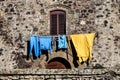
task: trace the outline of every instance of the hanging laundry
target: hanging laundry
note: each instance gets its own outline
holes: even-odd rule
[[[64,48],[68,48],[67,42],[66,39],[66,35],[59,35],[58,38],[58,49]]]
[[[39,38],[40,44],[40,56],[42,52],[41,51],[42,50],[50,50],[50,54],[52,54],[52,37],[50,36],[40,36]]]
[[[92,60],[92,51],[93,43],[95,35],[95,33],[90,33],[92,34],[85,34],[89,45],[90,56],[89,60],[90,59],[91,62]]]
[[[52,45],[56,45],[56,42],[57,40],[55,36],[52,36]]]
[[[31,36],[30,39],[30,55],[32,55],[33,48],[34,48],[34,52],[36,57],[40,56],[39,55],[38,40],[38,37],[36,36]]]
[[[90,58],[91,60],[92,56],[91,51],[92,51],[92,47],[94,36],[96,34],[93,33],[91,34],[82,34],[70,35],[71,38],[74,46],[77,53],[78,58],[79,56],[79,61],[81,62],[86,61]]]

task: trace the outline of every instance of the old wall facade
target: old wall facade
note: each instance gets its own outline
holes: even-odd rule
[[[1,64],[0,68],[3,69],[10,69],[27,68],[36,66],[40,68],[41,68],[41,64],[45,64],[41,62],[44,59],[40,58],[41,61],[38,60],[38,63],[33,61],[26,60],[27,52],[27,42],[29,39],[30,35],[34,34],[35,35],[50,35],[50,11],[55,10],[59,10],[57,9],[64,10],[66,13],[66,33],[67,35],[81,33],[92,33],[92,32],[96,33],[93,49],[93,59],[92,64],[94,67],[97,63],[105,67],[116,67],[120,65],[120,36],[120,1],[118,0],[0,0],[0,64]]]

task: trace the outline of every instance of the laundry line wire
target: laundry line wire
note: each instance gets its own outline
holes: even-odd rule
[[[79,33],[75,34],[64,34],[52,35],[37,35],[33,34],[29,36],[52,36],[57,37],[63,35],[69,36],[72,35],[85,34],[93,34],[91,33]],[[95,34],[97,34],[96,32]]]

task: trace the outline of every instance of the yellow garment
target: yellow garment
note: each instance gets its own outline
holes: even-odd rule
[[[77,53],[78,58],[79,56],[79,60],[80,62],[87,61],[89,57],[91,61],[92,56],[91,51],[92,53],[92,48],[94,37],[95,34],[93,33],[90,34],[82,34],[70,35],[71,38],[74,46]]]
[[[89,58],[91,62],[92,58],[92,50],[93,44],[95,33],[90,33],[92,34],[85,34],[89,45],[90,56],[89,57],[91,58]]]

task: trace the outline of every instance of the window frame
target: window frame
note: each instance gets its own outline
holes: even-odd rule
[[[52,10],[54,11],[50,11],[50,34],[53,35],[66,34],[66,12],[63,10]],[[54,31],[52,34],[52,28],[54,28],[52,25],[52,17],[51,16],[53,15],[57,15],[57,20],[56,27],[57,29],[55,33],[57,34],[54,34]],[[59,15],[63,15],[64,17],[64,28],[63,26],[64,30],[61,34],[60,31],[60,19],[59,21],[60,17]]]

